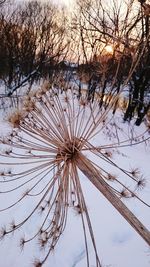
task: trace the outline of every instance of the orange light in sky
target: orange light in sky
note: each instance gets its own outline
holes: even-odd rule
[[[113,54],[114,50],[112,46],[111,45],[107,45],[104,49],[105,49],[106,53]]]

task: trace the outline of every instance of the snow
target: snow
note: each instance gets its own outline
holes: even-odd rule
[[[111,266],[114,267],[150,267],[150,252],[148,247],[142,239],[101,194],[88,180],[84,175],[80,173],[81,182],[86,201],[91,219],[100,259],[105,267]],[[60,267],[86,267],[86,262],[84,242],[80,217],[72,208],[69,212],[68,221],[66,229],[59,241],[55,250],[44,266]],[[113,152],[112,160],[121,167],[127,169],[131,169],[131,167],[138,167],[147,181],[147,186],[139,193],[142,198],[150,203],[150,184],[149,180],[150,168],[150,154],[149,141],[135,146],[131,144],[131,146],[123,147]],[[34,256],[39,257],[40,251],[35,242],[27,244],[21,253],[18,243],[19,237],[22,236],[20,231],[0,242],[0,266],[5,267],[29,267],[33,265]],[[115,122],[118,127],[118,131],[121,139],[126,138],[126,135],[137,136],[145,130],[144,124],[139,127],[123,123],[120,112],[115,114]],[[143,205],[134,199],[131,200],[127,199],[124,202],[149,229],[150,227],[150,213],[149,208]],[[32,203],[26,201],[26,210],[22,210],[22,205],[19,205],[13,209],[0,214],[0,225],[3,226],[5,222],[10,222],[16,214],[18,219],[25,216],[34,204],[34,199]],[[109,144],[113,136],[113,132],[117,127],[113,128],[112,120],[104,129],[104,133],[93,139],[94,144]],[[30,223],[26,225],[24,236],[29,235],[40,220],[40,214],[35,216]],[[10,203],[11,194],[0,194],[0,206],[7,206],[7,203]],[[9,126],[4,122],[1,113],[0,124],[0,130],[2,136],[9,132]],[[109,172],[116,172],[115,168],[109,166]],[[92,154],[87,155],[92,161],[96,160]],[[91,247],[90,254],[93,255],[93,250],[89,240],[89,246]],[[4,166],[0,166],[1,172]],[[17,166],[18,170],[22,168]],[[104,161],[102,165],[105,167]]]

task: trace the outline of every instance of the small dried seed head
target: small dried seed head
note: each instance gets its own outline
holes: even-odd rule
[[[11,175],[12,173],[11,169],[10,168],[7,172],[8,175]]]
[[[0,174],[0,176],[5,176],[5,172],[3,171],[1,171]]]
[[[21,237],[19,244],[21,251],[24,249],[25,241],[24,236],[22,239]]]
[[[47,239],[41,238],[39,238],[38,243],[39,241],[39,245],[41,249],[44,249],[47,243]]]
[[[36,106],[35,101],[31,100],[28,100],[27,102],[27,100],[23,103],[24,107],[23,109],[27,112],[29,113],[30,112],[34,110]]]
[[[137,182],[137,189],[143,189],[146,185],[146,180],[145,179],[141,177]]]
[[[46,207],[41,206],[39,207],[39,211],[40,213],[44,212],[45,208]]]
[[[12,232],[16,229],[16,225],[14,219],[10,224],[10,231],[12,231]]]
[[[70,100],[68,96],[65,96],[64,98],[64,102],[67,103],[69,103]]]
[[[123,190],[120,192],[121,197],[127,198],[131,197],[131,195],[129,191],[125,189],[121,189]]]
[[[9,150],[5,150],[5,154],[8,155],[10,155],[12,153],[12,149],[7,149]]]
[[[80,105],[84,107],[86,107],[88,103],[87,99],[81,98],[80,99]]]
[[[104,153],[106,157],[111,158],[112,158],[112,152],[110,151],[105,151]]]
[[[141,171],[137,168],[135,168],[131,170],[131,175],[136,178],[137,177],[139,176],[140,172]]]
[[[25,112],[19,111],[21,110],[16,110],[15,112],[11,114],[8,118],[8,122],[15,128],[19,128],[21,122],[25,116]]]
[[[79,213],[79,215],[84,212],[83,211],[82,207],[78,204],[75,206],[74,207],[78,215]]]
[[[108,180],[112,181],[116,180],[116,176],[112,174],[108,173],[107,178]]]
[[[7,234],[6,227],[5,226],[1,228],[0,231],[0,240],[2,240],[6,235]]]
[[[47,81],[46,80],[43,84],[41,89],[44,94],[45,92],[46,94],[47,90],[48,92],[51,86],[49,82]]]
[[[36,267],[41,267],[42,266],[42,262],[40,260],[36,259],[35,259],[33,263],[33,266]]]

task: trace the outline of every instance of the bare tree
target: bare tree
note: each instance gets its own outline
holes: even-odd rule
[[[27,3],[25,6],[18,6],[9,16],[3,12],[1,15],[1,31],[0,35],[1,43],[1,53],[0,55],[3,63],[0,68],[1,78],[3,78],[8,89],[8,96],[12,95],[16,90],[29,80],[32,80],[33,77],[40,77],[43,75],[50,75],[57,64],[65,58],[68,51],[69,43],[66,37],[66,19],[62,11],[57,9],[55,6],[46,4],[44,5],[35,1]]]
[[[137,124],[141,123],[143,116],[143,109],[144,95],[149,86],[149,28],[149,5],[144,2],[140,3],[131,0],[129,1],[111,1],[111,4],[104,1],[95,0],[91,1],[87,0],[83,2],[79,0],[77,3],[77,11],[75,15],[73,29],[77,32],[79,32],[80,51],[83,56],[83,61],[87,71],[89,68],[89,94],[93,93],[96,88],[99,89],[101,97],[100,106],[103,102],[103,98],[106,91],[107,84],[111,87],[110,91],[111,95],[114,94],[119,93],[124,85],[129,84],[130,92],[129,98],[132,94],[132,99],[129,99],[129,107],[125,113],[125,119],[131,119],[136,109],[138,109],[139,118]],[[149,104],[144,104],[144,115],[149,108]],[[94,87],[91,87],[91,79],[98,84]],[[114,113],[117,106],[117,102],[114,108]],[[112,51],[108,51],[109,47]],[[142,102],[142,106],[138,104]]]
[[[0,6],[2,6],[6,1],[7,0],[0,0]]]

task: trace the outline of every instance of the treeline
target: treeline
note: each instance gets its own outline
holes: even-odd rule
[[[114,95],[116,96],[125,88],[127,88],[128,101],[126,104],[124,114],[124,120],[131,120],[136,112],[137,116],[136,124],[139,126],[150,107],[150,101],[148,94],[150,91],[150,6],[146,0],[110,1],[109,5],[103,0],[76,0],[75,6],[71,12],[58,8],[51,3],[45,4],[35,1],[19,6],[13,7],[9,4],[4,4],[0,14],[0,77],[5,83],[8,95],[12,95],[24,82],[28,81],[32,82],[41,77],[51,77],[55,73],[60,74],[60,69],[63,69],[65,60],[69,62],[76,62],[78,66],[77,71],[77,75],[79,90],[79,98],[81,93],[83,83],[86,82],[88,88],[87,93],[88,100],[93,100],[95,92],[99,92],[99,103],[100,107],[109,105],[109,101]],[[116,98],[113,108],[114,114],[117,107],[118,98]],[[108,99],[107,103],[103,100],[108,94]],[[72,71],[71,67],[68,71]]]
[[[50,73],[53,68],[62,60],[65,58],[68,51],[69,44],[66,35],[66,26],[65,17],[62,11],[57,9],[54,5],[42,4],[41,2],[33,1],[34,2],[29,2],[20,6],[8,5],[3,6],[0,16],[0,77],[5,83],[6,88],[8,89],[8,93],[13,93],[12,88],[16,88],[22,84],[25,79],[31,80]]]

